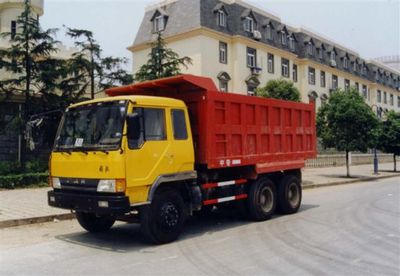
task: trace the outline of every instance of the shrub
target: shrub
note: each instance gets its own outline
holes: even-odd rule
[[[14,174],[10,175],[0,176],[0,188],[9,189],[19,188],[31,186],[31,185],[38,186],[46,186],[47,180],[48,182],[48,173],[27,173],[23,174]]]

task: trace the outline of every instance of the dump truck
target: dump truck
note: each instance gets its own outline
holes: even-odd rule
[[[144,235],[149,241],[158,244],[171,242],[179,237],[184,225],[185,219],[199,211],[205,212],[222,204],[238,204],[251,220],[262,221],[269,219],[274,213],[291,214],[298,211],[302,200],[301,172],[307,158],[316,158],[315,105],[303,103],[220,92],[210,78],[191,75],[180,75],[172,77],[108,89],[106,93],[109,97],[82,102],[67,108],[61,121],[49,163],[49,183],[53,189],[47,193],[49,206],[72,210],[81,226],[89,232],[105,231],[111,228],[115,221],[139,222]]]

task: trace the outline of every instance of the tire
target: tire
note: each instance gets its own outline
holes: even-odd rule
[[[115,218],[111,216],[105,216],[97,215],[92,213],[76,212],[76,217],[79,223],[83,228],[89,232],[103,232],[108,230],[112,227],[115,222]]]
[[[302,193],[301,182],[299,178],[293,175],[285,175],[281,180],[278,187],[278,207],[279,211],[283,214],[292,214],[297,212],[301,204],[302,197]]]
[[[261,177],[251,185],[250,190],[248,195],[247,204],[249,214],[251,219],[257,221],[263,221],[269,219],[275,211],[276,207],[276,189],[274,184],[269,178]]]
[[[186,216],[186,211],[185,204],[181,196],[177,191],[168,189],[169,190],[162,190],[155,195],[150,205],[143,207],[140,213],[141,227],[142,232],[148,241],[155,244],[162,244],[171,242],[177,239],[181,233],[183,228]]]

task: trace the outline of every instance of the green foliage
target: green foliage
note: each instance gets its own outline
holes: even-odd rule
[[[354,88],[345,91],[339,90],[333,92],[327,103],[320,108],[317,115],[317,133],[322,142],[322,145],[327,148],[333,147],[340,151],[360,151],[364,152],[376,142],[378,131],[378,122],[376,117],[371,108],[366,104],[364,100]]]
[[[293,82],[282,79],[279,79],[275,80],[271,80],[267,82],[267,84],[263,87],[257,88],[256,93],[256,95],[261,97],[270,98],[280,99],[299,102],[301,101],[301,96],[299,91],[293,84]]]
[[[141,66],[135,76],[135,81],[142,81],[158,79],[160,78],[169,77],[181,74],[181,68],[183,65],[186,69],[188,64],[192,64],[192,60],[188,57],[184,57],[180,58],[179,55],[172,50],[166,47],[165,43],[160,32],[158,36],[156,41],[150,44],[151,50],[147,63]]]
[[[40,186],[42,187],[47,186],[48,177],[48,173],[24,173],[26,174],[22,174],[6,175],[7,176],[0,175],[0,188],[3,189],[10,189],[28,187],[37,186],[35,187]]]
[[[400,154],[400,114],[393,111],[390,111],[385,114],[386,119],[380,124],[380,133],[377,147],[383,151],[389,153],[393,153],[394,167],[394,171],[397,171],[396,164],[396,156]]]
[[[129,84],[133,82],[133,76],[121,67],[127,63],[126,58],[119,58],[110,56],[106,57],[102,57],[101,53],[102,51],[100,46],[94,38],[93,34],[91,31],[79,29],[67,28],[66,34],[70,37],[75,40],[74,44],[79,51],[73,54],[72,58],[66,61],[66,73],[62,82],[63,91],[71,91],[78,97],[83,95],[90,86],[91,96],[93,99],[96,87],[101,90],[109,88],[113,86]]]
[[[25,167],[22,166],[20,162],[14,161],[4,161],[0,162],[0,175],[4,176],[16,174],[31,173],[42,173],[47,171],[48,170],[48,166],[47,162],[40,160],[30,160],[25,163]]]

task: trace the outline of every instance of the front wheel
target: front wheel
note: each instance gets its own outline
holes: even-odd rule
[[[293,175],[284,175],[279,184],[278,191],[278,208],[281,213],[286,214],[292,214],[297,212],[301,204],[302,197],[302,193],[301,182],[299,178]]]
[[[90,232],[101,232],[109,230],[112,227],[115,222],[115,218],[111,216],[97,215],[92,213],[76,212],[76,217],[80,225],[86,230]]]
[[[141,224],[141,230],[149,242],[157,244],[162,244],[171,242],[178,238],[183,228],[186,215],[184,202],[181,196],[176,190],[162,190],[155,195],[150,205],[144,207],[140,212]]]
[[[255,181],[250,188],[247,201],[248,209],[251,218],[256,221],[261,221],[266,220],[270,218],[274,212],[276,207],[276,191],[274,183],[268,178],[263,177]]]

